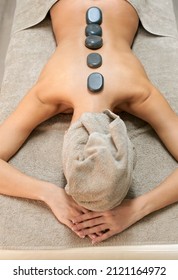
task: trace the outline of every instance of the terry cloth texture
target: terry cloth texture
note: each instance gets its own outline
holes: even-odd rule
[[[134,7],[137,12],[141,22],[145,29],[151,33],[159,35],[168,36],[174,36],[176,32],[175,19],[172,13],[172,9],[170,9],[170,1],[172,0],[165,1],[155,0],[125,0],[128,2]],[[13,28],[14,32],[29,28],[36,25],[41,22],[45,18],[48,13],[50,9],[58,0],[23,0],[21,1],[17,0],[16,18],[14,24]]]
[[[175,36],[176,31],[175,18],[174,14],[172,14],[172,10],[170,8],[170,0],[168,1],[152,0],[127,0],[136,10],[140,19],[141,22],[144,28],[151,33],[161,36],[161,35],[166,36]]]
[[[27,91],[36,81],[42,68],[55,49],[55,42],[51,28],[49,17],[45,17],[48,10],[55,1],[43,0],[17,0],[17,6],[11,39],[6,59],[5,73],[0,96],[0,118],[1,122],[11,113]],[[151,9],[157,2],[157,9],[150,14],[147,30],[140,26],[133,46],[133,50],[144,66],[150,79],[166,98],[174,110],[178,113],[178,41],[173,9],[172,0],[160,1],[152,1],[132,1],[139,13],[145,9],[145,4]],[[80,239],[66,227],[60,224],[48,208],[40,202],[0,196],[0,249],[52,249],[86,247],[91,246],[89,238]],[[17,154],[11,159],[10,163],[29,175],[54,183],[63,188],[66,184],[62,168],[61,156],[64,134],[69,126],[71,116],[59,115],[38,126]],[[136,197],[152,189],[156,186],[177,167],[177,163],[171,156],[162,144],[150,126],[137,118],[124,113],[120,116],[126,125],[129,137],[136,148],[137,160],[134,170],[133,179],[127,198]],[[178,203],[151,214],[128,229],[96,246],[114,246],[146,244],[178,244]],[[161,33],[156,36],[158,30],[157,23],[159,23]],[[42,10],[46,7],[45,13],[40,13],[39,6]],[[139,18],[147,17],[147,11]],[[28,22],[35,18],[32,26]]]
[[[63,167],[65,178],[67,179],[66,192],[80,205],[90,210],[97,211],[103,211],[111,209],[120,204],[125,197],[131,184],[134,162],[134,155],[133,146],[128,137],[126,127],[123,121],[116,115],[108,110],[102,113],[84,113],[78,121],[73,124],[65,134],[63,148]]]

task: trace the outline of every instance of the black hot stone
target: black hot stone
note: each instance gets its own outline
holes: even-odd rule
[[[100,25],[102,22],[102,14],[101,10],[97,7],[92,7],[88,9],[86,13],[86,20],[87,24],[93,23],[98,24]]]
[[[96,24],[88,24],[85,29],[85,32],[86,36],[94,35],[101,36],[102,36],[102,27],[101,29],[100,25]]]
[[[91,68],[97,68],[101,66],[102,64],[102,58],[100,54],[96,53],[92,53],[88,55],[87,58],[87,65]]]
[[[85,46],[90,49],[94,49],[95,50],[101,48],[103,45],[103,39],[99,36],[95,35],[91,35],[87,37],[85,41]]]
[[[97,93],[103,89],[104,84],[104,80],[103,76],[99,73],[93,73],[89,75],[87,83],[87,86],[90,91],[94,93]]]

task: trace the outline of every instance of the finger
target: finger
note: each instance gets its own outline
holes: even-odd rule
[[[101,217],[102,215],[101,213],[97,212],[90,212],[86,213],[82,215],[76,216],[75,219],[74,217],[72,221],[75,225],[75,223],[79,223],[84,221],[98,217]]]
[[[96,234],[91,234],[87,236],[92,240],[94,239],[99,235]]]
[[[89,234],[88,237],[92,240],[99,236],[101,236],[103,233],[100,232],[100,233]],[[81,238],[85,238],[86,236],[85,235],[81,235],[80,233],[75,232],[77,235],[78,236]]]
[[[109,230],[107,231],[100,236],[97,237],[92,240],[92,243],[93,245],[101,242],[105,240],[106,240],[116,234]]]
[[[82,213],[85,214],[91,212],[90,210],[83,208],[82,209]]]
[[[74,225],[73,226],[73,230],[76,231],[88,228],[91,228],[97,225],[103,224],[104,220],[103,222],[103,217],[101,217],[92,219],[82,222],[78,223]]]
[[[80,235],[78,236],[84,236],[92,234],[95,234],[99,232],[105,231],[107,229],[105,224],[100,224],[102,225],[98,225],[94,227],[85,229],[78,231],[75,232],[78,234]]]
[[[100,236],[104,233],[100,232],[99,233],[91,234],[87,236],[92,240],[99,236]]]

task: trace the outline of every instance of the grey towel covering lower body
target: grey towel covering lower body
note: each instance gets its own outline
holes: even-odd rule
[[[145,29],[149,32],[156,35],[169,36],[175,36],[176,32],[176,27],[174,14],[170,8],[172,1],[170,0],[166,1],[154,0],[125,0],[128,2],[134,7],[137,12],[141,22]],[[42,21],[46,16],[50,9],[54,4],[61,0],[45,0],[47,1],[41,0],[17,0],[16,19],[14,24],[13,31],[16,32],[36,25]]]

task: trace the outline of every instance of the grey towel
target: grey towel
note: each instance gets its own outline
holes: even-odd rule
[[[175,19],[170,8],[170,1],[172,0],[167,1],[153,0],[127,0],[135,9],[137,12],[141,22],[145,29],[149,32],[156,35],[171,36],[175,37],[176,30]],[[13,27],[14,32],[15,32],[34,26],[42,21],[46,16],[50,9],[58,0],[16,0],[18,4],[16,11],[16,19],[15,23]]]
[[[176,37],[176,35],[174,35],[178,32],[176,30],[177,28],[175,24],[175,18],[170,8],[170,1],[150,0],[127,0],[135,9],[137,12],[141,22],[144,28],[151,33],[156,35]]]
[[[64,173],[67,180],[66,192],[73,197],[76,202],[88,209],[98,211],[108,210],[120,204],[125,197],[129,189],[132,180],[133,162],[134,160],[133,147],[127,135],[126,127],[123,121],[116,115],[108,110],[107,110],[102,113],[84,113],[78,121],[72,125],[66,133],[64,138],[63,151],[63,163]]]

